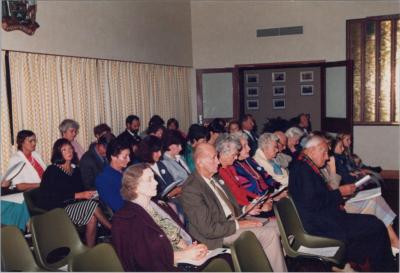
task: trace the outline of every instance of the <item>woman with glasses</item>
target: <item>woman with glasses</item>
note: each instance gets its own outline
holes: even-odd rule
[[[156,203],[151,200],[157,193],[157,183],[154,178],[154,174],[149,165],[145,163],[139,163],[128,168],[123,174],[121,193],[124,200],[124,206],[113,216],[112,239],[112,243],[123,265],[125,271],[182,271],[182,268],[177,268],[177,264],[186,259],[196,260],[201,259],[206,255],[208,250],[206,246],[192,241],[191,237],[182,227],[179,220],[170,208],[162,202]]]
[[[60,123],[59,128],[59,130],[61,134],[61,137],[66,139],[70,141],[77,155],[78,160],[80,160],[84,153],[84,150],[82,146],[75,139],[79,132],[80,124],[74,120],[70,119],[65,119]]]
[[[98,192],[100,200],[106,205],[111,208],[113,212],[117,211],[121,208],[123,204],[123,200],[120,193],[121,186],[122,180],[122,175],[123,171],[127,166],[130,160],[130,149],[129,144],[125,142],[118,139],[114,139],[108,144],[106,153],[106,157],[109,163],[104,169],[96,178],[95,182],[96,188]]]

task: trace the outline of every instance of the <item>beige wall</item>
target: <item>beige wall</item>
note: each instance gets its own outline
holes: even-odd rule
[[[193,59],[193,68],[212,68],[231,67],[237,64],[266,63],[278,62],[320,60],[335,61],[344,60],[346,56],[346,20],[381,15],[399,13],[399,1],[255,1],[191,1]],[[398,127],[360,127],[355,128],[355,152],[366,157],[365,161],[391,169],[398,169],[399,161],[398,153],[399,149],[398,143],[399,139]],[[303,25],[305,34],[276,37],[256,38],[256,29],[262,28],[285,27]],[[382,135],[384,135],[386,145],[382,146]],[[376,155],[379,150],[379,156]]]
[[[187,66],[192,66],[192,56],[190,6],[190,0],[113,0],[106,1],[92,0],[80,1],[38,0],[37,20],[40,26],[32,37],[20,31],[6,32],[2,30],[2,39],[1,44],[3,49],[64,55],[134,61],[139,62]]]

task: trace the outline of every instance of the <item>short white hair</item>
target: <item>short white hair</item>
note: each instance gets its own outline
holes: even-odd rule
[[[318,146],[320,144],[325,142],[325,141],[322,137],[314,135],[314,136],[307,137],[307,138],[304,145],[304,149],[306,149]]]
[[[248,135],[242,131],[237,131],[239,132],[232,133],[230,134],[231,136],[236,138],[240,140],[240,139],[244,139],[248,140]]]
[[[239,138],[236,137],[226,133],[222,134],[221,134],[216,141],[215,147],[218,154],[225,154],[231,152],[233,148],[234,149],[238,151],[242,148]]]
[[[287,130],[286,130],[285,134],[289,139],[289,137],[291,138],[295,137],[300,138],[304,135],[304,132],[298,128],[296,127],[292,127]]]
[[[264,149],[268,144],[274,142],[278,142],[279,140],[279,138],[275,135],[272,133],[265,133],[261,135],[258,140],[258,146],[260,149]]]

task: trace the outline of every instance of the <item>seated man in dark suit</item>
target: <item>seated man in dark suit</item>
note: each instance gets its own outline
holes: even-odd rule
[[[269,260],[274,271],[287,271],[281,247],[279,232],[275,226],[270,223],[263,226],[262,219],[255,220],[253,219],[237,220],[234,218],[240,214],[240,209],[235,199],[223,181],[214,176],[218,171],[218,166],[219,162],[215,148],[211,144],[202,143],[197,146],[195,151],[194,158],[196,169],[188,178],[184,184],[180,200],[189,222],[188,226],[189,232],[195,239],[207,245],[208,249],[213,249],[221,247],[225,244],[231,244],[244,230],[249,230],[253,232],[260,242]]]
[[[355,184],[344,185],[335,190],[330,190],[320,170],[328,159],[328,146],[322,137],[314,136],[307,140],[305,147],[298,161],[294,162],[293,167],[289,175],[289,192],[294,201],[305,229],[310,234],[333,238],[344,242],[347,250],[347,260],[360,265],[370,265],[371,271],[390,271],[394,270],[393,258],[391,252],[390,244],[385,225],[377,218],[371,215],[351,214],[346,212],[341,207],[343,200],[342,196],[347,196],[353,194],[355,190]]]
[[[107,146],[111,140],[115,139],[115,136],[111,133],[106,133],[105,135],[101,136],[95,144],[90,146],[89,150],[83,154],[79,164],[80,167],[82,180],[86,189],[91,190],[95,189],[95,182],[96,176],[102,172],[105,166],[107,166],[108,162],[106,158],[106,152]]]
[[[255,126],[256,126],[252,115],[250,114],[246,114],[240,118],[240,125],[242,130],[248,137],[248,144],[250,147],[250,156],[254,156],[255,153],[258,147],[258,137],[256,132],[255,131]]]
[[[129,146],[132,146],[132,144],[139,143],[141,140],[141,138],[138,133],[139,133],[140,125],[140,120],[138,116],[134,115],[129,115],[126,119],[126,130],[119,135],[118,134],[118,139],[129,144]]]

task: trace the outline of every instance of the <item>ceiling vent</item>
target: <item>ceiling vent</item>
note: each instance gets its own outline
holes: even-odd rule
[[[270,28],[266,29],[258,29],[257,32],[257,37],[266,37],[277,36],[290,35],[303,34],[303,26],[294,26],[292,27]]]

